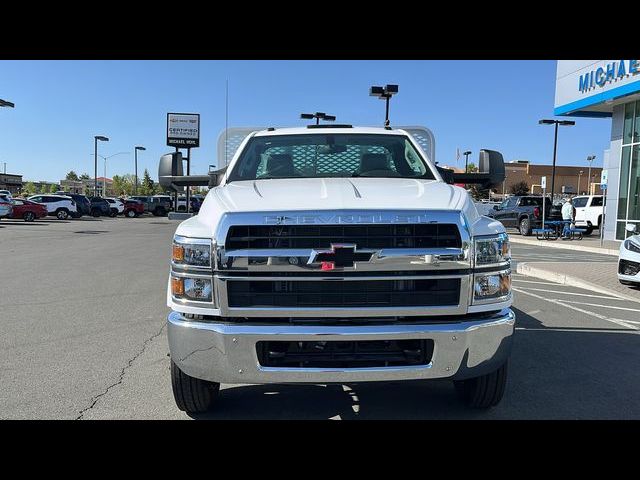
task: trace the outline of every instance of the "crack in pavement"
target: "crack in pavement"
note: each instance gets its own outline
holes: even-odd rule
[[[123,382],[125,373],[128,368],[130,368],[133,363],[137,358],[143,354],[148,344],[160,335],[164,329],[166,325],[166,321],[162,326],[160,330],[149,338],[144,341],[143,345],[141,350],[137,353],[128,361],[126,366],[122,368],[119,377],[118,381],[113,384],[108,386],[105,391],[99,394],[92,398],[90,406],[79,411],[79,415],[75,420],[81,420],[84,414],[95,406],[98,400],[99,399],[107,394],[110,390]]]

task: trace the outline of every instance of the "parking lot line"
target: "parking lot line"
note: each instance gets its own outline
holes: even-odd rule
[[[515,281],[519,282],[537,284],[546,285],[559,286],[559,284],[557,283],[550,282],[534,281],[528,280],[514,279],[511,281]]]
[[[595,307],[608,308],[614,309],[621,310],[636,312],[640,312],[640,309],[636,309],[625,307],[623,307],[604,305],[588,303],[585,303],[577,301],[561,300],[563,303],[574,304],[578,304],[586,306],[591,306]]]
[[[572,295],[589,297],[594,298],[598,298],[612,300],[623,301],[627,300],[620,298],[611,296],[588,294],[574,292],[560,291],[544,289],[531,287],[525,287],[529,290],[534,291],[538,291],[551,293],[555,293],[565,295]],[[559,286],[561,285],[555,284],[551,284],[554,285]],[[581,302],[573,302],[576,303],[583,303]]]
[[[563,301],[555,299],[546,298],[542,296],[514,287],[513,290],[522,294],[530,296],[553,304],[562,306],[575,311],[612,323],[636,331],[640,328],[630,324],[623,320],[612,319],[603,315],[570,305]]]

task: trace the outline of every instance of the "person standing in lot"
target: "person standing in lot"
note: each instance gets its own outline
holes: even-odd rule
[[[562,236],[565,238],[569,238],[569,231],[571,223],[574,221],[575,215],[575,210],[572,203],[570,198],[567,197],[563,206],[562,205],[561,213],[563,221],[568,221],[569,223],[564,224]]]

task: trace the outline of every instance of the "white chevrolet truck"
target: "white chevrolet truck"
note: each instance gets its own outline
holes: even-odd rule
[[[211,187],[198,213],[178,224],[173,241],[167,294],[169,343],[173,392],[178,408],[191,414],[212,408],[221,384],[302,383],[316,384],[451,379],[462,400],[471,407],[486,408],[499,404],[504,392],[515,320],[512,305],[509,239],[501,223],[479,214],[467,191],[451,183],[501,184],[505,167],[498,151],[481,150],[479,174],[456,174],[436,166],[433,136],[426,127],[380,128],[339,125],[314,125],[307,127],[247,131],[226,168],[202,177],[183,177],[180,153],[164,155],[159,164],[160,183],[176,186],[207,184]]]

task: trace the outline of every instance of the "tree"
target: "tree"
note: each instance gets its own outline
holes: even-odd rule
[[[27,196],[32,195],[36,193],[36,188],[33,182],[28,182],[23,185],[21,192],[24,196]]]
[[[66,180],[75,181],[79,181],[79,178],[77,174],[72,170],[66,174]]]
[[[477,166],[472,162],[469,162],[467,166],[466,174],[467,173],[472,173],[476,171],[477,170]]]
[[[80,175],[79,180],[89,180],[91,177],[86,173],[84,173]]]
[[[529,194],[529,190],[530,190],[529,186],[526,181],[521,181],[519,182],[514,184],[510,186],[509,191],[511,194],[516,195],[525,195]]]
[[[156,190],[154,184],[147,169],[145,169],[143,177],[142,184],[139,190],[142,195],[154,195]]]
[[[58,185],[56,184],[51,184],[48,189],[48,193],[54,194],[57,190],[58,192]]]

